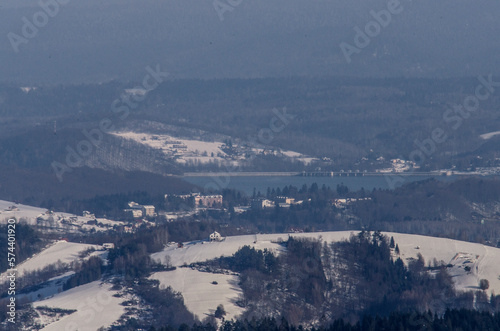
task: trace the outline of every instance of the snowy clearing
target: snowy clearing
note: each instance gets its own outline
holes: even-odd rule
[[[238,277],[233,275],[218,274],[203,272],[189,268],[177,268],[176,270],[163,272],[154,273],[150,278],[160,280],[160,286],[166,287],[171,286],[174,291],[181,292],[183,296],[185,304],[189,311],[196,315],[202,320],[209,315],[213,315],[218,305],[221,304],[225,307],[226,314],[225,318],[229,320],[237,317],[243,312],[243,308],[239,307],[235,303],[239,298],[242,292],[238,285]],[[217,285],[212,283],[217,281]]]
[[[34,291],[17,295],[16,298],[18,300],[22,299],[26,299],[32,302],[46,299],[55,295],[61,292],[64,284],[71,276],[75,274],[75,271],[70,271],[58,276],[54,277],[50,279],[45,283],[43,287],[39,288]]]
[[[225,161],[228,156],[221,148],[224,144],[221,142],[211,142],[186,139],[182,139],[168,135],[164,135],[130,132],[114,132],[113,135],[123,138],[135,141],[136,142],[160,150],[168,156],[176,158],[176,162],[183,164],[189,161],[194,161],[196,160],[201,163],[208,163],[212,161]]]
[[[99,281],[95,281],[69,290],[58,294],[49,299],[40,301],[34,304],[34,308],[47,306],[48,307],[66,309],[76,309],[77,311],[63,317],[57,321],[52,320],[43,316],[39,318],[38,322],[44,325],[43,331],[75,330],[84,331],[94,331],[102,327],[108,327],[118,320],[125,311],[124,306],[120,305],[123,299],[112,296],[117,292],[111,290],[111,284],[103,284]]]

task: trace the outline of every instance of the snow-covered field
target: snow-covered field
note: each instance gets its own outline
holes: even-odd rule
[[[60,320],[55,321],[45,316],[41,316],[37,321],[44,325],[43,331],[77,330],[82,331],[95,331],[102,327],[108,327],[118,320],[125,311],[125,307],[120,304],[124,299],[112,296],[117,292],[110,289],[112,285],[95,281],[69,290],[55,295],[54,297],[34,303],[34,308],[45,306],[54,308],[69,309],[73,309],[78,310],[71,314],[64,316]]]
[[[19,300],[26,299],[32,302],[45,299],[53,296],[61,292],[64,284],[71,276],[75,274],[73,270],[52,278],[47,281],[44,286],[28,293],[19,294],[16,298]]]
[[[310,157],[304,155],[297,152],[291,151],[282,151],[281,153],[285,156],[292,159],[293,160],[298,161],[307,165],[313,162],[313,161],[317,161],[320,159],[316,158]]]
[[[58,241],[38,254],[18,265],[17,268],[19,275],[22,275],[23,273],[40,269],[50,264],[53,264],[59,261],[63,263],[69,263],[79,259],[79,253],[91,248],[99,250],[103,247],[96,245],[75,243],[63,241]],[[108,254],[105,251],[96,251],[90,255],[97,255]]]
[[[198,162],[204,164],[215,161],[225,164],[239,165],[240,161],[245,159],[245,155],[239,154],[238,156],[226,154],[222,148],[225,143],[218,141],[204,141],[192,139],[185,139],[169,135],[159,134],[153,134],[130,132],[114,132],[113,135],[123,138],[132,140],[138,143],[160,150],[169,157],[174,157],[176,161],[181,164],[186,164],[190,162]],[[297,152],[289,151],[284,151],[278,152],[279,148],[274,151],[277,154],[292,160],[308,164],[319,159],[306,156]],[[265,151],[261,148],[251,148],[251,151],[258,154]]]
[[[288,238],[288,234],[280,235],[272,235],[251,235],[226,237],[224,241],[220,242],[215,242],[197,241],[185,243],[183,248],[178,248],[177,245],[172,245],[160,252],[152,254],[152,258],[160,262],[164,262],[166,256],[170,256],[170,261],[173,266],[177,266],[188,265],[192,263],[205,261],[222,256],[229,256],[235,253],[240,247],[247,245],[260,249],[266,249],[279,250],[283,247],[270,241],[280,237],[285,240]]]
[[[221,149],[223,142],[211,142],[196,140],[183,139],[167,135],[127,132],[114,132],[113,135],[127,139],[129,139],[153,148],[161,150],[168,156],[176,156],[176,162],[183,164],[189,161],[197,161],[201,163],[207,163],[211,161],[225,161],[227,156]]]
[[[54,228],[66,229],[66,231],[89,230],[94,229],[97,231],[104,231],[108,228],[87,224],[88,221],[94,220],[94,218],[79,216],[67,213],[57,212],[49,212],[45,209],[16,203],[8,201],[0,200],[0,224],[6,224],[9,219],[14,217],[18,220],[23,219],[30,225],[39,225]],[[102,218],[98,218],[97,221],[108,227],[112,227],[114,225],[123,225],[123,222],[114,221]]]
[[[458,290],[470,290],[478,289],[479,279],[488,279],[490,284],[489,292],[500,293],[500,249],[478,244],[448,239],[416,235],[393,233],[383,233],[389,237],[393,236],[400,249],[400,256],[406,264],[411,258],[416,258],[418,253],[422,254],[427,263],[435,258],[438,262],[442,261],[446,264],[452,264],[453,268],[449,269]],[[179,248],[175,245],[169,246],[162,251],[152,255],[153,259],[163,262],[166,256],[170,256],[172,265],[177,266],[188,265],[195,262],[201,262],[221,256],[229,256],[233,254],[241,247],[246,245],[260,249],[268,248],[277,252],[283,249],[277,242],[281,239],[285,240],[290,236],[296,237],[320,238],[324,241],[334,242],[349,238],[350,234],[358,232],[345,231],[335,232],[301,233],[291,234],[278,234],[252,235],[228,237],[223,242],[194,242],[186,243],[183,248]],[[459,257],[465,254],[469,257],[465,260]],[[466,266],[470,266],[470,273],[465,270]]]
[[[16,268],[19,276],[21,276],[26,272],[28,272],[43,268],[48,265],[57,263],[59,260],[63,263],[70,263],[79,259],[79,253],[91,248],[98,250],[92,253],[88,256],[96,255],[101,256],[104,258],[107,253],[106,251],[98,251],[103,247],[96,245],[74,243],[63,241],[57,241],[39,253],[19,264]],[[0,277],[0,282],[5,282],[7,273],[3,273]]]
[[[235,304],[241,294],[241,290],[238,285],[238,277],[233,275],[218,274],[203,272],[189,268],[178,268],[174,271],[160,272],[155,273],[150,278],[160,280],[160,286],[166,287],[171,286],[173,290],[182,293],[186,307],[202,321],[206,316],[214,314],[216,308],[220,303],[224,306],[226,313],[225,318],[229,320],[239,316],[244,310]],[[212,283],[217,281],[217,285]]]
[[[481,139],[486,140],[490,139],[495,136],[498,135],[500,135],[500,131],[494,131],[496,132],[491,132],[483,134],[479,136]]]

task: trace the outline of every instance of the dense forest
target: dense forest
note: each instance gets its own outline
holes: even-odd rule
[[[341,318],[348,321],[355,322],[365,315],[374,316],[389,316],[393,312],[430,311],[434,314],[442,315],[448,309],[472,309],[474,305],[477,309],[494,312],[499,310],[500,296],[489,297],[471,292],[461,293],[455,292],[453,282],[447,271],[447,266],[442,262],[435,261],[428,265],[421,255],[406,266],[399,257],[396,246],[379,233],[362,232],[358,235],[354,235],[347,241],[330,244],[315,240],[289,238],[284,244],[286,251],[277,257],[267,251],[260,251],[247,247],[243,247],[231,257],[226,257],[193,265],[201,270],[208,270],[214,272],[229,270],[239,273],[241,287],[244,293],[242,305],[246,308],[243,317],[247,319],[270,317],[278,319],[284,318],[294,325],[325,325]]]
[[[167,186],[190,189],[188,185],[172,178],[160,179],[162,175],[201,170],[226,170],[214,164],[182,166],[152,148],[104,133],[98,148],[91,146],[91,152],[77,161],[77,168],[64,169],[62,183],[53,168],[53,161],[64,165],[67,158],[80,142],[89,138],[85,133],[99,128],[101,120],[109,120],[114,130],[134,130],[152,133],[171,133],[189,138],[193,136],[224,137],[235,142],[260,144],[290,150],[325,159],[310,165],[287,162],[272,156],[254,158],[251,164],[244,164],[240,170],[276,171],[299,170],[371,170],[388,165],[387,161],[396,158],[409,160],[411,153],[425,145],[425,157],[419,170],[440,169],[473,170],[479,167],[498,167],[498,138],[480,139],[481,134],[497,131],[499,96],[492,95],[480,104],[480,108],[461,121],[459,128],[454,129],[456,121],[445,121],[442,116],[455,104],[460,104],[465,97],[472,94],[477,83],[475,79],[434,80],[430,79],[361,79],[329,78],[316,79],[301,78],[205,81],[185,80],[166,82],[147,95],[143,101],[134,104],[125,120],[111,108],[114,101],[121,98],[128,84],[112,82],[107,84],[45,87],[23,92],[18,86],[0,85],[0,155],[2,162],[0,181],[7,183],[0,188],[0,198],[36,203],[61,196],[81,197],[82,193],[97,194],[121,193],[126,189],[112,190],[101,185],[104,175],[109,176],[109,187],[120,187],[124,177],[121,172],[137,171],[134,176],[139,180],[126,182],[129,191],[144,189],[142,183],[152,179],[145,173],[153,173]],[[258,140],[260,130],[269,128],[275,116],[284,118],[285,126],[272,135],[271,142]],[[445,142],[428,144],[435,128],[441,128],[446,134]],[[82,187],[75,193],[74,187]]]

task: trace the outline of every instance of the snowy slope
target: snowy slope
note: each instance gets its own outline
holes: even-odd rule
[[[123,138],[128,139],[155,149],[161,150],[166,156],[175,157],[176,163],[185,164],[191,161],[198,162],[203,164],[216,161],[237,166],[241,161],[245,160],[245,156],[240,154],[239,157],[234,158],[234,155],[228,155],[223,150],[224,143],[220,141],[206,141],[191,139],[185,139],[169,135],[159,134],[154,134],[130,132],[114,132],[113,135]],[[308,164],[319,159],[306,156],[302,154],[292,151],[280,151],[281,156],[297,161]],[[258,154],[265,151],[261,148],[251,148],[252,151]],[[237,147],[237,145],[232,146]]]
[[[97,250],[101,249],[101,246],[95,245],[72,243],[64,241],[58,241],[53,244],[39,253],[20,264],[16,268],[20,277],[23,273],[40,269],[50,264],[54,264],[60,261],[63,263],[69,263],[79,259],[79,253],[86,250],[86,249],[93,248]],[[92,255],[103,255],[108,253],[105,251],[97,251],[92,253]],[[5,281],[5,277],[6,273],[3,273],[0,277],[1,282]]]
[[[152,258],[163,263],[166,256],[170,256],[172,265],[177,266],[188,265],[195,262],[200,262],[219,257],[223,255],[230,256],[240,248],[245,245],[249,245],[258,249],[266,249],[278,250],[283,248],[279,244],[270,242],[280,237],[285,240],[288,238],[288,234],[280,235],[270,234],[272,235],[253,235],[226,237],[224,241],[220,242],[215,242],[197,241],[185,243],[183,248],[178,248],[177,245],[172,245],[160,252],[152,254]]]
[[[0,222],[5,223],[10,218],[15,217],[19,220],[21,218],[26,218],[30,224],[36,224],[36,220],[37,216],[41,214],[46,212],[46,209],[34,207],[26,205],[18,204],[8,201],[0,200]]]
[[[416,258],[420,252],[427,262],[431,261],[435,258],[439,261],[452,264],[453,268],[449,269],[458,290],[465,290],[478,289],[478,283],[480,279],[488,279],[490,284],[489,292],[500,293],[500,249],[478,244],[448,239],[416,235],[393,233],[383,233],[389,237],[393,236],[400,249],[400,256],[406,264],[411,258]],[[346,231],[328,232],[309,233],[253,235],[228,237],[222,242],[194,242],[186,243],[182,249],[172,245],[159,252],[152,255],[153,259],[164,262],[166,255],[170,256],[172,265],[176,266],[209,260],[221,256],[229,256],[235,253],[241,246],[248,245],[260,249],[268,248],[278,252],[283,249],[277,242],[280,238],[286,240],[289,235],[295,237],[321,238],[328,242],[334,242],[349,238],[350,234],[358,232]],[[465,271],[465,266],[470,266],[471,272]]]
[[[16,203],[8,201],[0,200],[0,224],[6,224],[9,219],[15,217],[17,220],[24,219],[28,224],[33,225],[49,226],[53,228],[63,228],[66,230],[89,230],[93,228],[97,231],[103,231],[108,229],[93,225],[89,225],[86,223],[94,218],[73,215],[73,214],[59,212],[55,212],[48,214],[46,209]],[[123,222],[114,221],[102,218],[98,218],[97,221],[107,226],[111,227],[114,225],[123,225]],[[53,222],[49,222],[49,217],[52,217]],[[37,219],[42,221],[41,223],[37,222]],[[68,222],[65,225],[62,221]]]
[[[99,281],[95,281],[69,290],[58,294],[49,299],[34,303],[34,307],[46,306],[55,308],[70,309],[75,309],[78,311],[68,315],[55,322],[45,317],[40,318],[39,322],[46,325],[42,330],[47,331],[74,330],[85,331],[95,331],[101,327],[108,327],[118,320],[125,311],[124,306],[119,304],[124,300],[113,296],[116,292],[111,290],[111,284],[103,284]]]
[[[62,291],[64,283],[76,272],[70,271],[58,276],[54,277],[48,280],[42,287],[28,293],[19,294],[15,297],[19,300],[24,299],[30,300],[28,302],[32,302],[45,299],[53,296]]]
[[[181,163],[185,163],[190,160],[196,160],[202,163],[207,163],[211,161],[225,161],[226,153],[222,151],[221,147],[223,146],[223,142],[211,142],[178,138],[168,135],[155,135],[144,133],[124,132],[111,133],[116,136],[135,141],[144,145],[160,150],[168,156],[177,156],[176,162]]]
[[[202,272],[188,268],[177,268],[176,270],[156,273],[151,276],[152,279],[156,279],[160,281],[160,286],[171,286],[173,290],[182,293],[186,307],[201,320],[209,315],[213,315],[217,306],[221,304],[225,307],[226,314],[225,318],[229,320],[239,316],[244,310],[235,304],[241,294],[241,290],[238,285],[238,277],[233,275],[217,274]],[[214,280],[218,284],[213,284]]]

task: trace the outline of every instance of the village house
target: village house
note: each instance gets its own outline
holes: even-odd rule
[[[83,211],[83,217],[86,217],[94,219],[95,217],[96,216],[92,213],[88,211]]]
[[[222,236],[216,231],[214,231],[209,237],[210,241],[222,241]]]
[[[259,210],[257,209],[271,208],[275,207],[275,205],[274,201],[269,200],[260,198],[261,199],[253,199],[251,203],[251,208]]]
[[[132,201],[128,202],[128,204],[129,208],[136,209],[140,209],[141,207],[141,205],[133,201]]]

